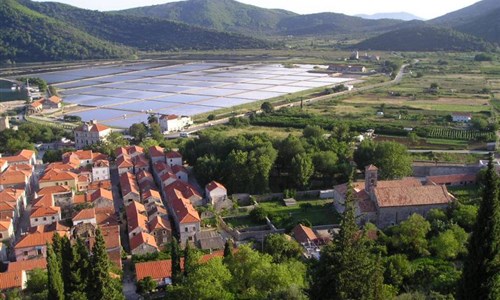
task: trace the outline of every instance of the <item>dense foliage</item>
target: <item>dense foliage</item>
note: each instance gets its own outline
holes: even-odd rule
[[[36,12],[20,4],[14,0],[5,0],[0,2],[0,61],[24,61],[69,60],[77,60],[93,58],[106,58],[121,57],[130,55],[133,52],[128,48],[115,45],[107,41],[101,40],[82,31],[75,28],[67,23],[61,22]]]
[[[34,150],[34,143],[44,142],[46,143],[61,139],[63,137],[68,137],[72,134],[67,133],[62,129],[55,127],[51,127],[43,125],[28,123],[24,123],[19,126],[17,131],[12,129],[7,129],[1,132],[0,133],[0,152],[4,152],[13,154],[23,149],[29,149]]]
[[[104,40],[144,50],[202,49],[223,49],[246,48],[265,48],[270,44],[264,41],[235,34],[214,31],[170,21],[143,17],[128,16],[81,9],[58,3],[41,3],[23,0],[23,4],[40,13],[68,24],[91,35]]]
[[[281,191],[287,188],[308,189],[313,180],[319,181],[320,186],[331,186],[335,178],[342,181],[350,167],[347,162],[352,153],[349,143],[351,139],[348,128],[334,130],[330,136],[324,135],[321,128],[311,126],[304,129],[304,134],[301,138],[291,135],[284,139],[273,139],[265,134],[246,134],[233,137],[226,137],[216,130],[200,133],[199,138],[188,141],[181,150],[186,159],[194,168],[197,178],[201,184],[205,184],[212,180],[220,181],[232,192],[264,193],[273,188]]]

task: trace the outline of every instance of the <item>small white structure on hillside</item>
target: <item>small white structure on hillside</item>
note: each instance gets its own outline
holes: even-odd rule
[[[472,114],[470,113],[455,112],[457,113],[452,113],[452,121],[455,122],[463,122],[467,123],[471,121],[472,119]]]

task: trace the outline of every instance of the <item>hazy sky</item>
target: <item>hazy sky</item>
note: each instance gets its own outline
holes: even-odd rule
[[[480,0],[345,0],[341,1],[329,0],[238,0],[241,2],[267,8],[280,8],[296,12],[302,14],[320,12],[331,12],[342,13],[350,15],[361,14],[371,14],[379,12],[408,12],[425,19],[430,19],[467,6],[479,1]],[[174,0],[52,0],[83,8],[98,10],[116,10],[135,7],[174,2]]]

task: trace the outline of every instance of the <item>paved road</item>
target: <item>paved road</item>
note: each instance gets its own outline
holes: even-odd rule
[[[447,153],[466,154],[479,154],[483,155],[491,153],[492,151],[469,150],[445,150],[427,149],[419,150],[421,149],[417,150],[408,150],[408,152],[413,153],[427,153],[431,152],[438,153]]]
[[[309,104],[315,102],[329,99],[333,96],[339,96],[353,94],[363,91],[370,90],[376,88],[383,87],[399,83],[403,78],[405,69],[410,65],[408,64],[403,64],[398,73],[392,81],[385,82],[367,86],[356,88],[349,91],[345,91],[333,94],[325,95],[320,96],[308,99],[304,99],[304,103]],[[194,126],[192,126],[188,129],[183,132],[189,133],[187,134],[192,134],[204,129],[217,125],[225,124],[229,122],[230,117],[211,121]],[[278,108],[300,105],[301,101],[298,101],[276,106],[275,105],[275,109],[280,109]],[[178,138],[180,137],[180,133],[177,132],[175,133],[168,134],[164,136],[169,139]],[[245,117],[245,114],[240,114],[231,117]],[[254,112],[259,114],[263,111],[259,110]],[[413,62],[418,64],[418,59]]]

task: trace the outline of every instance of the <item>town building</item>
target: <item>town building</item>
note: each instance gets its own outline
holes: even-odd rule
[[[182,116],[180,117],[176,115],[172,114],[173,115],[164,115],[160,116],[159,120],[159,124],[161,128],[164,133],[168,133],[176,131],[180,131],[189,126],[193,124],[193,122],[191,118],[187,116]]]
[[[345,73],[363,73],[367,72],[366,67],[362,65],[331,65],[328,67],[328,71],[332,72]]]
[[[393,225],[405,220],[411,215],[415,213],[425,216],[430,209],[444,209],[456,199],[447,191],[446,185],[423,185],[419,179],[411,178],[398,180],[378,181],[378,168],[372,165],[365,167],[365,182],[357,182],[353,184],[355,199],[356,214],[360,222],[375,222],[378,226],[382,228]],[[347,190],[347,184],[335,186],[333,194],[335,207],[339,212],[343,212],[345,197]]]
[[[99,124],[95,121],[91,121],[90,123],[86,123],[79,127],[74,130],[75,144],[76,149],[82,149],[87,146],[99,143],[100,142],[104,142],[109,134],[111,133],[111,129],[105,125]]]
[[[451,114],[452,118],[452,121],[455,122],[460,122],[467,123],[471,121],[472,119],[472,115],[471,113],[459,112],[455,112]]]

